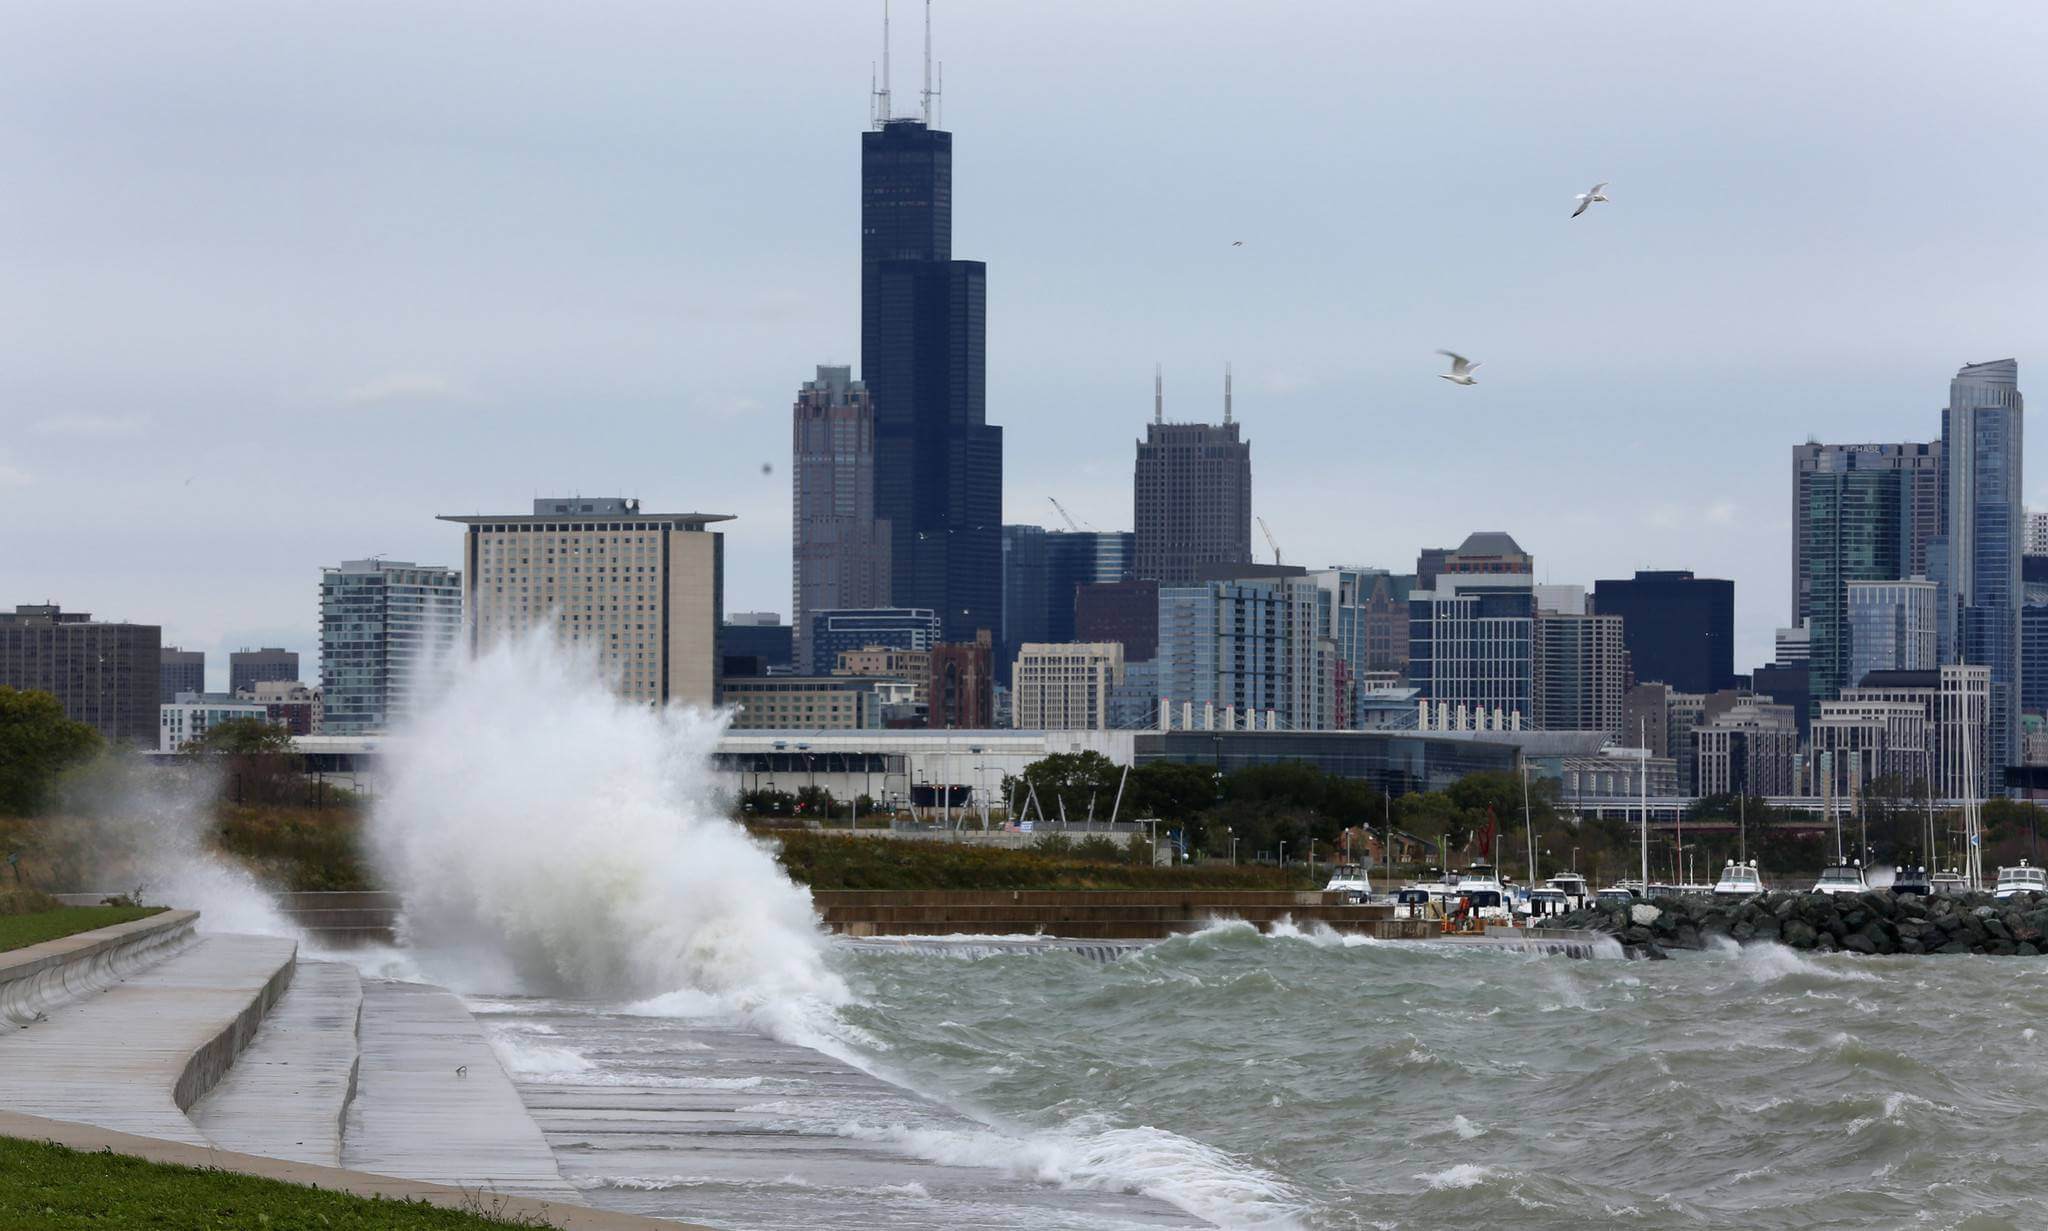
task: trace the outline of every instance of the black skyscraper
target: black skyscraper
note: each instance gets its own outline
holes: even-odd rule
[[[947,641],[972,641],[979,628],[1001,637],[1001,429],[985,422],[985,265],[951,259],[951,135],[915,119],[888,119],[885,111],[876,128],[862,135],[862,373],[875,414],[875,517],[891,523],[891,604],[938,611]]]
[[[1633,578],[1596,580],[1592,606],[1598,614],[1622,616],[1624,645],[1630,655],[1633,678],[1640,683],[1661,682],[1684,692],[1710,693],[1733,685],[1733,581],[1722,579],[1700,579],[1689,571],[1638,571]]]

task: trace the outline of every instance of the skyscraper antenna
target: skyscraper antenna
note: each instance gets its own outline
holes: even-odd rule
[[[1163,423],[1163,365],[1155,363],[1155,423]]]
[[[875,96],[877,109],[877,128],[886,125],[891,118],[890,87],[890,20],[888,0],[883,0],[883,43],[881,67],[881,85]]]
[[[1230,363],[1226,360],[1224,388],[1224,409],[1223,422],[1226,426],[1232,422],[1232,372]]]
[[[942,109],[943,105],[943,61],[939,61],[937,67],[937,79],[933,94],[933,117],[931,126],[937,128],[943,127]]]
[[[931,0],[924,0],[924,52],[921,97],[921,117],[927,128],[934,127],[932,62],[931,53]]]

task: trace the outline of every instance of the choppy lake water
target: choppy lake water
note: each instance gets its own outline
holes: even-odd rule
[[[482,1016],[575,1179],[595,1204],[741,1227],[883,1224],[906,1227],[1159,1225],[1168,1207],[1219,1225],[1332,1228],[1936,1227],[1988,1231],[2048,1226],[2048,1142],[2039,1130],[2048,1073],[2037,1025],[2048,1013],[2048,963],[2022,959],[1809,957],[1775,947],[1723,950],[1662,962],[1587,961],[1298,935],[1272,937],[1226,925],[1105,964],[1062,953],[983,956],[833,951],[853,1001],[784,1029],[852,1062],[815,1064],[706,1007],[683,1002],[478,1001]],[[707,1151],[694,1126],[731,1104],[745,1148]],[[1139,1194],[1120,1207],[1084,1203],[1099,1192]],[[909,1099],[854,1068],[929,1097]],[[632,1131],[586,1132],[622,1116]]]

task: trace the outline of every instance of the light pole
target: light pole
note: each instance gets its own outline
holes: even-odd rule
[[[1577,873],[1577,863],[1580,848],[1574,845],[1571,849],[1571,867],[1573,872]]]

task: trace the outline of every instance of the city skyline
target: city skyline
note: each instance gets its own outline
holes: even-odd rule
[[[1446,46],[1433,15],[1306,7],[1280,36],[1200,4],[1178,13],[1167,63],[1138,56],[1159,23],[1076,8],[1019,17],[939,6],[936,46],[954,65],[943,127],[958,134],[956,248],[989,262],[989,419],[1005,426],[1005,523],[1044,524],[1047,493],[1102,529],[1129,529],[1129,445],[1150,411],[1151,364],[1165,363],[1168,402],[1204,413],[1225,360],[1236,363],[1238,416],[1259,444],[1259,513],[1298,561],[1407,569],[1419,547],[1504,528],[1539,557],[1539,579],[1582,583],[1652,567],[1736,580],[1736,670],[1762,663],[1788,603],[1783,450],[1801,441],[1935,440],[1947,377],[1963,364],[2017,355],[2043,255],[2027,223],[2044,182],[2021,164],[1989,195],[1946,190],[1975,156],[2030,129],[2039,100],[1976,83],[2021,74],[2023,38],[1983,40],[1985,25],[1877,7],[1855,28],[1756,6],[1611,24],[1596,14],[1508,14]],[[9,88],[35,118],[0,132],[0,149],[27,167],[5,256],[26,275],[1,300],[22,341],[0,376],[11,432],[0,446],[0,490],[12,502],[90,490],[55,531],[0,530],[16,597],[152,623],[224,675],[229,649],[279,644],[314,662],[319,564],[374,553],[453,566],[461,546],[433,514],[575,489],[730,511],[728,609],[788,610],[787,396],[815,365],[858,354],[857,145],[878,15],[856,6],[792,32],[797,5],[679,17],[627,8],[579,25],[533,9],[510,47],[442,18],[414,29],[372,12],[319,41],[287,15],[244,40],[198,48],[174,95],[206,118],[159,106],[172,84],[146,67],[169,17],[25,11],[10,18]],[[775,46],[819,66],[759,101],[742,133],[711,105],[754,74],[746,52]],[[472,64],[453,78],[389,63],[375,92],[347,69],[401,33]],[[1920,97],[1898,93],[1899,69],[1963,44],[1985,71]],[[1677,37],[1727,65],[1665,92],[1657,47]],[[1114,67],[1139,84],[1113,113],[1059,88]],[[1439,345],[1487,362],[1475,389],[1435,381]],[[283,117],[228,112],[251,72],[274,85]],[[1711,118],[1728,135],[1672,162],[1658,139]],[[527,58],[545,53],[607,71],[562,74],[532,100]],[[1526,55],[1527,40],[1582,40],[1565,71]],[[1605,177],[1614,201],[1567,225],[1572,194]],[[1926,296],[1958,264],[1980,271],[1964,294]],[[352,155],[344,164],[303,155],[308,134]],[[1445,156],[1478,132],[1485,170]],[[1333,140],[1359,151],[1338,166],[1315,156]],[[2009,34],[2044,21],[2023,10],[1998,23]],[[786,191],[799,166],[824,188]]]

